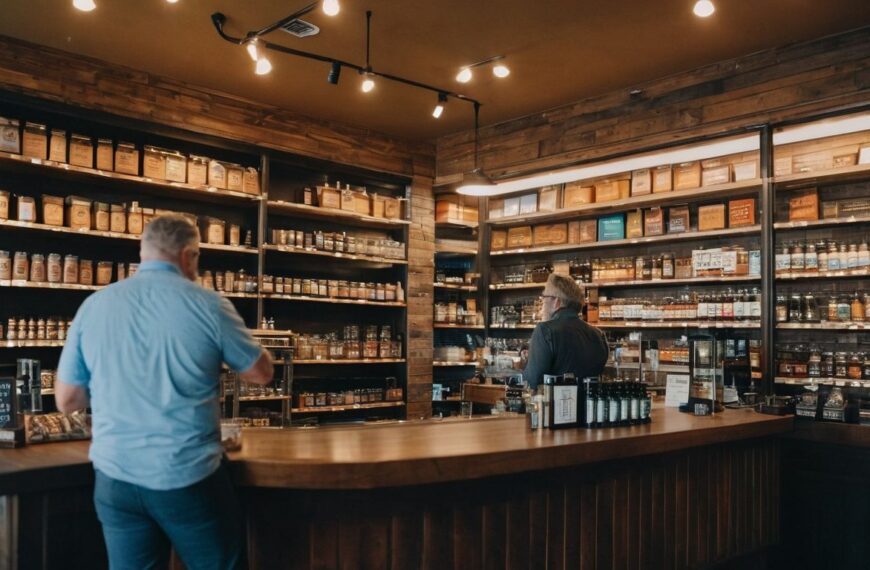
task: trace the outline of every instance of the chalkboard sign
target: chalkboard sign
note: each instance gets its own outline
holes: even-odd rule
[[[17,427],[16,417],[17,413],[17,397],[16,382],[14,378],[0,378],[0,429],[13,429]]]

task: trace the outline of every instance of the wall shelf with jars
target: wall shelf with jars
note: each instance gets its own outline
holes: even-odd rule
[[[845,409],[858,406],[870,383],[870,267],[870,115],[865,112],[792,124],[775,129],[773,136],[774,200],[776,327],[774,354],[776,369],[775,384],[778,392],[797,394],[803,386],[822,386],[811,395],[805,390],[806,401],[820,399],[819,406],[827,412],[819,417],[849,422]]]

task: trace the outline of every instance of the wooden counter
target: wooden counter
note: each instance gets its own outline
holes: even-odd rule
[[[243,450],[230,456],[246,512],[250,568],[432,568],[661,568],[706,566],[762,554],[779,540],[780,474],[780,437],[792,430],[792,418],[764,416],[746,410],[699,418],[664,409],[654,409],[652,425],[596,430],[528,431],[523,417],[290,430],[245,430]],[[0,451],[0,495],[14,495],[19,519],[18,560],[25,567],[56,568],[106,566],[100,534],[90,503],[90,469],[86,443],[63,443]]]

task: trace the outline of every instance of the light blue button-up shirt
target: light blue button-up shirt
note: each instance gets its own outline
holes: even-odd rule
[[[262,351],[228,300],[186,279],[175,265],[160,261],[143,262],[134,276],[91,295],[81,306],[72,323],[58,367],[59,380],[89,389],[93,419],[93,440],[89,454],[95,468],[109,477],[156,490],[176,489],[196,483],[214,472],[220,464],[222,449],[220,441],[219,375],[222,362],[241,372],[252,368]]]

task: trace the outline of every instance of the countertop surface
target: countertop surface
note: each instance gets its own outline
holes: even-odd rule
[[[558,468],[670,452],[692,447],[792,432],[794,418],[761,415],[749,410],[729,410],[711,417],[697,417],[656,406],[651,424],[601,429],[528,430],[523,416],[462,421],[434,420],[383,425],[305,429],[248,429],[243,432],[243,449],[229,454],[236,483],[249,486],[300,489],[365,489],[437,483]],[[87,441],[33,445],[20,449],[0,450],[0,494],[16,493],[26,489],[59,487],[87,481],[91,474]]]

